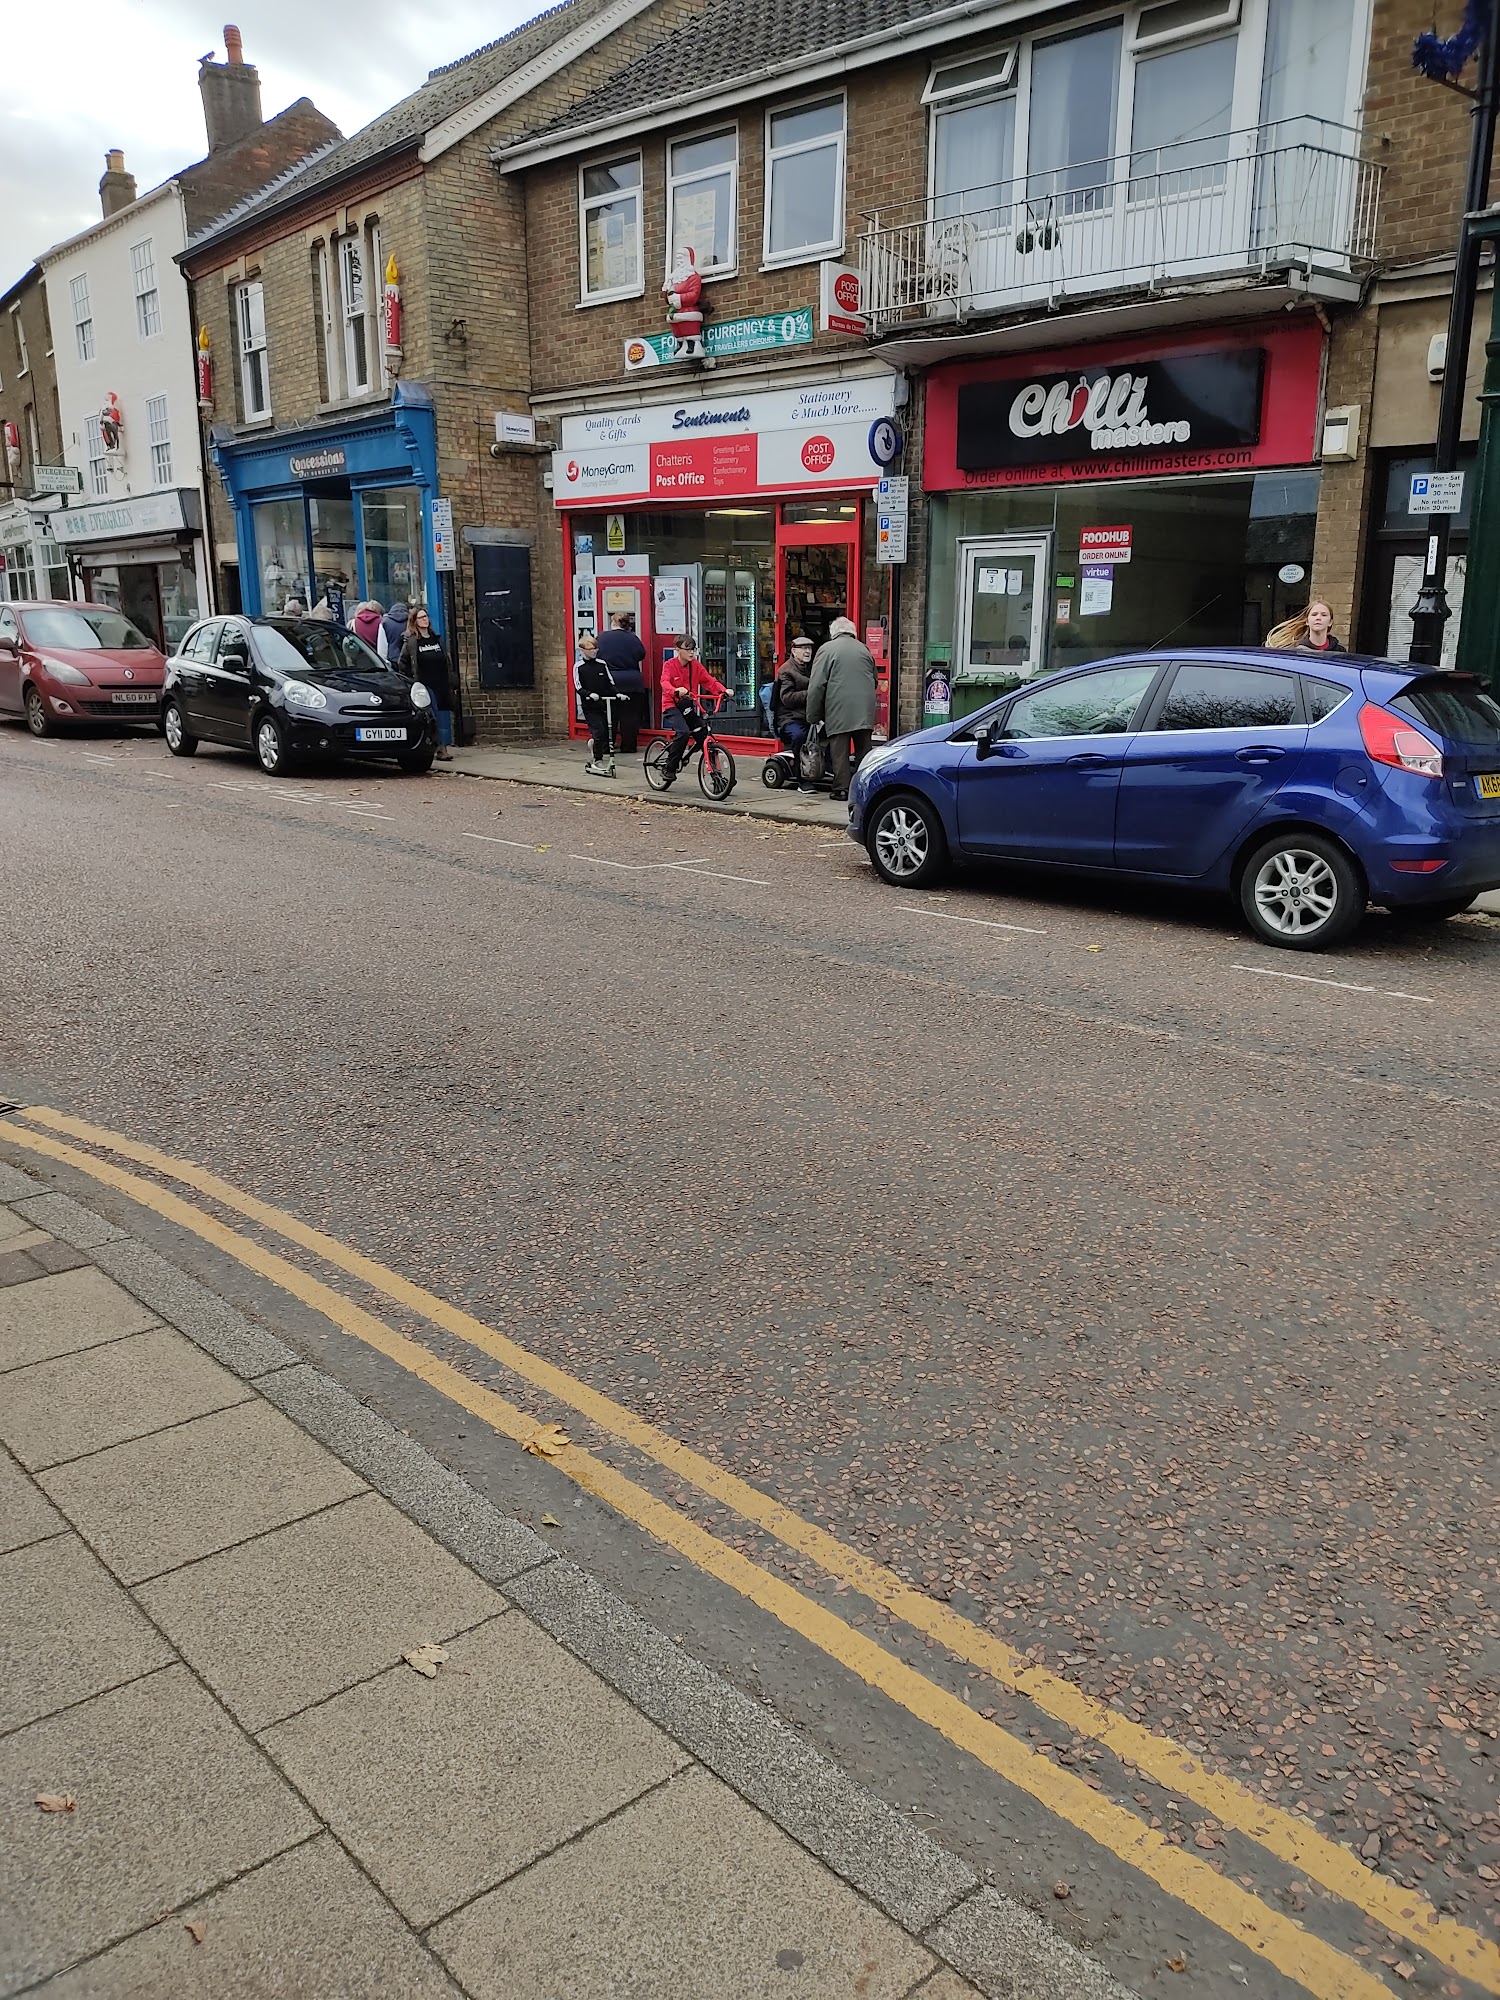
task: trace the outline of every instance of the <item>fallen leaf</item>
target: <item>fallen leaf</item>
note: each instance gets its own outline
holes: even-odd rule
[[[43,1794],[35,1795],[34,1804],[45,1813],[73,1812],[76,1808],[76,1797],[72,1794]]]
[[[1169,1969],[1178,1974],[1185,1972],[1187,1965],[1187,1960],[1185,1954],[1177,1954],[1166,1961]]]
[[[193,1939],[196,1944],[201,1944],[204,1940],[207,1926],[203,1920],[184,1921],[184,1928]]]
[[[1084,948],[1089,952],[1099,952],[1104,948],[1100,945],[1095,944]]]
[[[549,1513],[542,1516],[542,1525],[546,1527],[551,1527],[555,1528],[560,1526],[560,1522],[553,1516]]]
[[[1362,1857],[1368,1860],[1377,1860],[1381,1853],[1381,1842],[1378,1833],[1372,1833],[1363,1843],[1359,1850]]]
[[[1067,1900],[1071,1894],[1070,1885],[1065,1881],[1060,1880],[1054,1883],[1053,1894],[1059,1900]]]
[[[523,1449],[530,1454],[549,1458],[557,1456],[572,1443],[562,1425],[554,1422],[541,1427],[525,1441]]]
[[[1409,1981],[1414,1975],[1416,1968],[1412,1962],[1404,1960],[1398,1960],[1393,1968],[1397,1976],[1404,1981]]]
[[[446,1649],[434,1643],[427,1643],[402,1654],[403,1661],[424,1677],[436,1678],[439,1666],[449,1658]]]

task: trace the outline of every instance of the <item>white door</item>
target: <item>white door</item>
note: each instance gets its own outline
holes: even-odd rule
[[[963,541],[959,545],[957,622],[954,664],[957,674],[1003,674],[1027,679],[1044,671],[1050,587],[1051,542],[1045,534]]]

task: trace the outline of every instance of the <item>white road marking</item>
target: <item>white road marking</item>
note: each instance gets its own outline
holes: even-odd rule
[[[1370,985],[1364,985],[1261,967],[1252,967],[1235,963],[1231,969],[1259,976],[1275,977],[1305,983],[1313,983],[1351,992],[1397,998],[1420,1004],[1435,1004],[1431,998],[1392,989],[1380,989]]]
[[[694,865],[688,870],[688,864],[670,864],[692,873],[693,875],[723,880],[755,886],[771,886],[771,882],[758,878],[747,878],[711,870]]]
[[[84,760],[105,764],[111,764],[116,761],[115,757],[94,754],[94,753],[83,752],[81,754]]]
[[[626,872],[652,872],[695,868],[701,866],[710,857],[702,857],[695,860],[676,862],[662,862],[647,864],[630,864],[592,855],[570,854],[568,858],[576,861],[609,867]]]
[[[921,906],[897,905],[897,909],[920,915],[938,918],[942,920],[1033,935],[1049,935],[1045,929],[955,915],[940,911],[927,909]]]
[[[535,844],[530,842],[503,838],[470,832],[462,832],[461,837],[473,839],[491,844],[498,844],[535,852]]]

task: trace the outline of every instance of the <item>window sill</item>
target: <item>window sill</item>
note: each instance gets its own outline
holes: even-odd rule
[[[237,432],[262,431],[274,427],[274,416],[270,411],[263,415],[243,419],[236,427]]]
[[[578,301],[576,309],[583,310],[598,306],[644,298],[645,294],[644,283],[633,288],[583,297]]]
[[[815,264],[845,256],[845,244],[841,242],[835,245],[765,256],[760,267],[761,273]]]
[[[742,274],[738,264],[711,271],[700,271],[698,274],[705,287],[737,279]],[[664,294],[670,283],[671,273],[667,272],[664,278],[662,289]]]
[[[321,402],[317,405],[317,413],[319,417],[335,415],[346,412],[367,410],[371,405],[382,400],[386,392],[372,387],[349,397]]]

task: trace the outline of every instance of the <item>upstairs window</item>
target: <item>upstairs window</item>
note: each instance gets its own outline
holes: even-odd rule
[[[87,274],[81,274],[70,280],[70,293],[78,357],[81,362],[93,361],[95,353],[93,321]]]
[[[89,414],[85,420],[85,448],[91,495],[96,498],[108,498],[109,490],[106,450],[98,414]]]
[[[147,239],[131,247],[130,253],[138,332],[142,339],[153,337],[161,332],[160,305],[154,263],[153,240]]]
[[[1221,38],[1139,58],[1136,63],[1131,157],[1132,199],[1144,193],[1184,194],[1222,185],[1226,176],[1237,48],[1235,37]]]
[[[339,262],[344,364],[347,393],[352,396],[367,392],[370,387],[370,346],[364,247],[358,233],[341,238],[339,245]]]
[[[270,416],[267,341],[265,323],[263,286],[258,281],[235,287],[234,302],[243,418],[248,422]]]
[[[923,98],[932,108],[932,184],[936,214],[940,217],[976,214],[1005,205],[1014,168],[1017,50],[1014,45],[973,60],[938,66],[933,71]]]
[[[1267,136],[1272,146],[1326,143],[1328,124],[1342,124],[1350,117],[1350,65],[1353,42],[1353,0],[1269,0],[1261,111],[1263,123],[1280,129]]]
[[[322,400],[328,402],[339,400],[340,370],[336,323],[337,303],[328,246],[320,240],[312,251],[313,265],[314,303],[317,327]]]
[[[1112,178],[1123,34],[1122,23],[1118,22],[1036,44],[1032,52],[1028,192],[1031,202],[1055,198],[1062,213],[1082,213],[1108,200],[1108,184]]]
[[[167,396],[147,398],[146,409],[153,485],[158,488],[171,486],[173,477]]]
[[[844,233],[845,105],[842,95],[771,112],[767,119],[765,253],[767,261],[803,259],[842,250]]]
[[[667,272],[669,276],[682,249],[691,249],[698,272],[703,276],[722,275],[733,270],[737,262],[737,133],[733,130],[680,141],[669,146],[667,202]]]
[[[24,376],[29,370],[29,355],[25,331],[19,305],[11,308],[10,316],[18,362],[19,374]]]
[[[585,302],[638,295],[643,287],[642,205],[641,200],[642,165],[639,153],[607,164],[582,168],[580,180],[580,215],[582,289]]]

